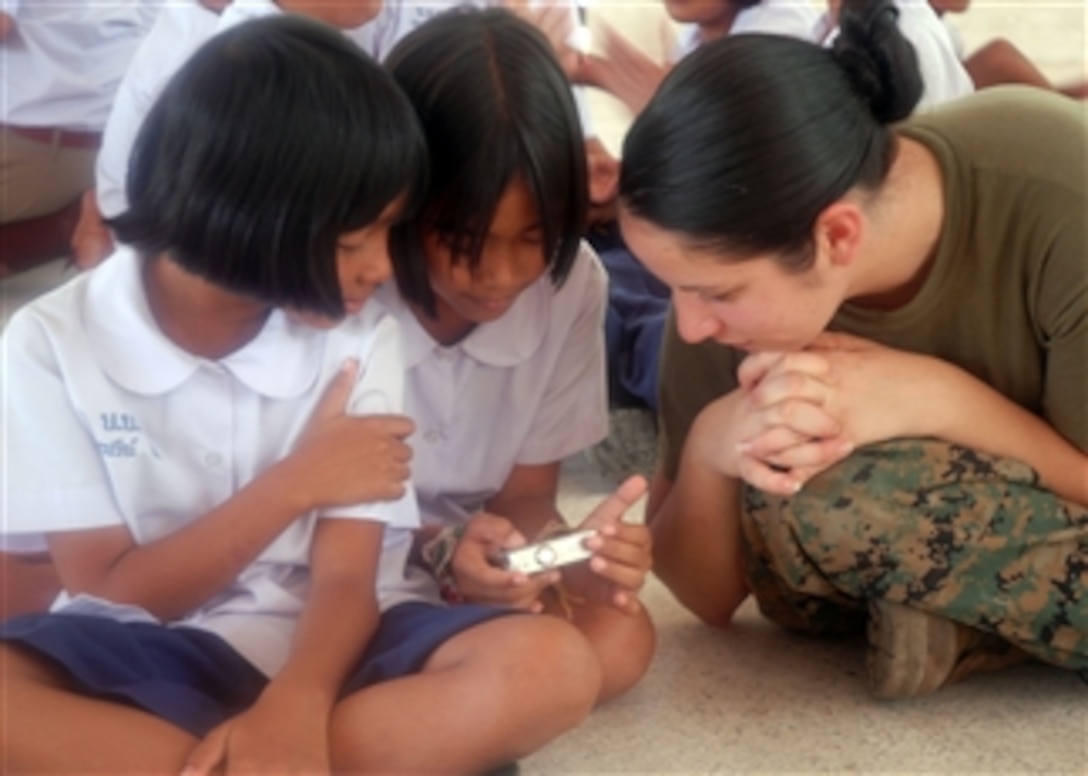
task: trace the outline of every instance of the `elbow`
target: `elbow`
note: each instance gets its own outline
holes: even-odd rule
[[[677,597],[678,601],[693,614],[704,624],[716,629],[725,629],[731,624],[737,610],[745,599],[747,594],[734,598],[720,595],[708,596],[704,595],[700,596]]]
[[[655,575],[673,595],[679,604],[708,626],[721,629],[730,625],[737,610],[749,595],[742,579],[732,579],[726,570],[714,575],[693,574],[689,568],[672,569],[668,566],[655,565]]]

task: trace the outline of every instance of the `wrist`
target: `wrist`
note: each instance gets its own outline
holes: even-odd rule
[[[260,702],[282,708],[288,705],[300,713],[328,715],[337,701],[338,688],[328,687],[320,687],[316,683],[286,674],[282,674],[272,680],[261,694]]]
[[[966,386],[964,379],[972,379],[960,368],[936,358],[919,356],[921,363],[912,372],[918,376],[918,381],[912,388],[913,400],[904,404],[913,408],[912,417],[904,419],[904,426],[897,430],[896,437],[929,437],[953,442],[957,436],[955,432],[956,425],[964,418],[972,416],[970,412],[964,412],[964,407],[960,399],[964,395]]]
[[[259,480],[264,488],[268,490],[277,503],[285,506],[295,515],[305,514],[319,507],[315,496],[311,489],[307,478],[293,462],[293,457],[289,456],[270,467]]]
[[[444,527],[422,545],[420,553],[425,566],[429,568],[439,585],[442,598],[449,603],[462,603],[464,599],[458,586],[453,567],[454,556],[466,529],[464,524]]]
[[[743,397],[739,389],[707,405],[697,416],[690,430],[684,453],[687,465],[708,473],[739,478],[739,440],[734,433],[737,426],[736,410]]]

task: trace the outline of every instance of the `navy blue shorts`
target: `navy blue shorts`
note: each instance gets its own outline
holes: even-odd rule
[[[267,678],[220,637],[204,630],[142,623],[123,623],[105,618],[71,614],[33,614],[13,618],[0,624],[0,638],[49,658],[64,669],[80,694],[134,705],[176,725],[199,738],[224,721],[246,710],[266,687]],[[344,685],[341,697],[370,685],[418,672],[438,647],[456,634],[496,617],[511,613],[510,609],[468,604],[449,607],[407,602],[384,613],[364,655]]]

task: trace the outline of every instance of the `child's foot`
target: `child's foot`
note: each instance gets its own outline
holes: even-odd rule
[[[875,600],[869,605],[867,670],[870,692],[877,698],[894,699],[925,695],[976,672],[996,670],[1029,660],[1029,655],[1000,638],[901,604]]]

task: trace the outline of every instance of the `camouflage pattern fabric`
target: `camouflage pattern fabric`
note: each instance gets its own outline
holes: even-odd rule
[[[765,616],[787,628],[819,633],[862,631],[869,599],[888,599],[997,635],[1043,661],[1083,672],[1088,671],[1088,509],[1057,497],[1040,486],[1035,472],[1025,464],[937,441],[912,439],[888,442],[863,448],[809,482],[799,494],[786,498],[745,487],[743,517],[749,584]]]

